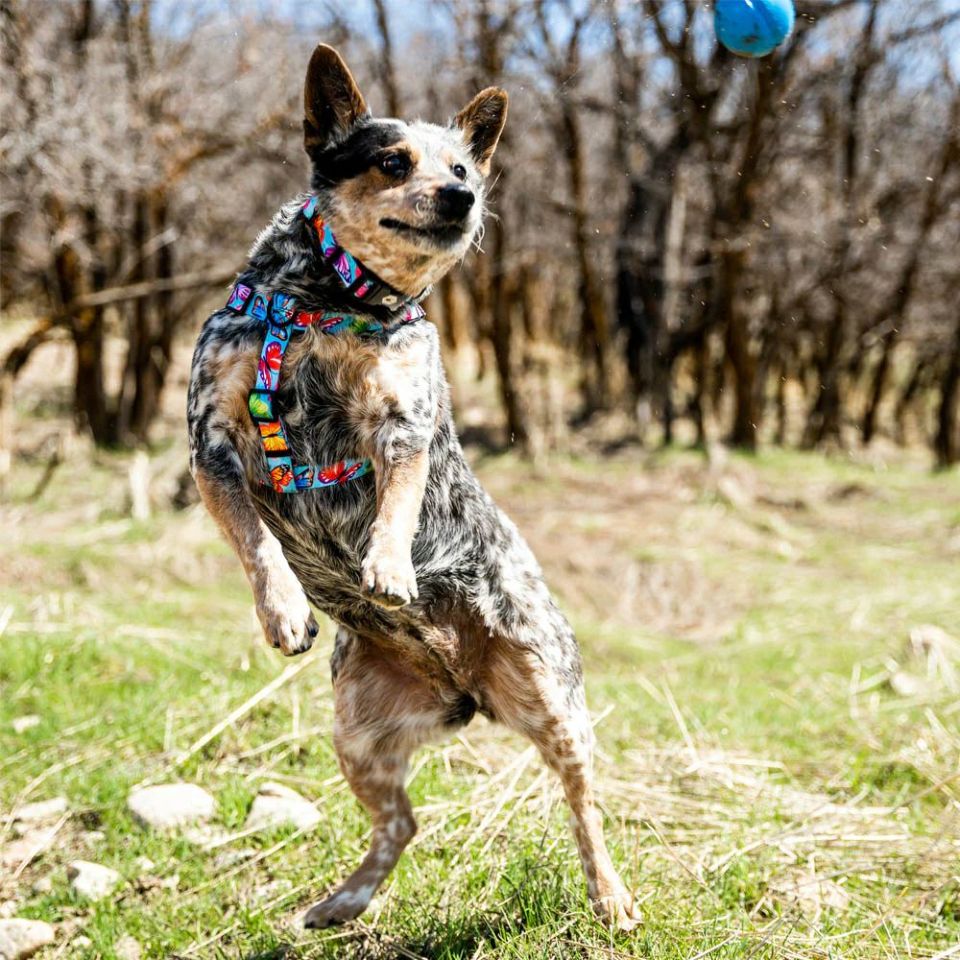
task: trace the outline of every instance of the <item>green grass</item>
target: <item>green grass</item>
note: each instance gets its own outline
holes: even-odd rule
[[[297,676],[184,761],[191,744],[290,665],[263,644],[240,569],[200,508],[135,522],[124,517],[124,461],[118,456],[66,466],[40,499],[28,501],[41,467],[20,466],[1,514],[7,535],[0,544],[0,791],[0,813],[32,800],[65,795],[72,811],[50,848],[17,877],[0,878],[0,897],[8,912],[58,923],[59,944],[69,956],[109,958],[122,934],[135,936],[150,957],[589,958],[935,957],[960,942],[960,706],[956,692],[907,649],[910,629],[926,622],[960,634],[960,487],[955,476],[779,452],[732,459],[721,480],[695,454],[673,451],[640,459],[555,461],[542,476],[509,457],[483,461],[481,477],[528,535],[581,639],[599,744],[598,775],[614,858],[642,902],[645,925],[632,935],[610,935],[592,921],[558,788],[519,738],[479,721],[456,740],[418,753],[410,786],[421,832],[361,923],[309,936],[296,928],[295,917],[347,872],[363,853],[368,823],[339,775],[330,741],[332,706],[326,662],[332,629]],[[124,804],[134,784],[182,779],[200,783],[217,797],[220,845],[210,848],[136,828]],[[317,803],[324,819],[315,831],[238,836],[258,784],[281,780]],[[126,880],[117,896],[93,905],[77,900],[68,887],[63,864],[80,856],[113,866]],[[898,696],[888,681],[894,662],[921,682],[916,696]],[[15,735],[13,719],[38,714],[40,725]]]

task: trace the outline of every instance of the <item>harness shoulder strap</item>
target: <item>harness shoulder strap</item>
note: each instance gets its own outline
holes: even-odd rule
[[[357,319],[349,315],[295,312],[293,298],[281,292],[266,296],[239,282],[231,293],[226,306],[233,311],[247,315],[266,324],[266,331],[257,366],[256,382],[248,397],[248,409],[258,429],[268,468],[270,483],[277,493],[294,493],[299,491],[339,485],[363,476],[373,468],[370,459],[346,459],[324,467],[294,464],[285,428],[275,409],[275,396],[278,388],[282,362],[293,332],[319,322],[325,333],[339,332],[339,328],[347,329],[350,321]]]

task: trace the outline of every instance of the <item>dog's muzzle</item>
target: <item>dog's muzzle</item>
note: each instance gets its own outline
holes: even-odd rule
[[[449,222],[458,222],[463,220],[472,208],[475,201],[475,195],[468,187],[462,184],[455,184],[442,187],[436,193],[436,210],[439,217]]]

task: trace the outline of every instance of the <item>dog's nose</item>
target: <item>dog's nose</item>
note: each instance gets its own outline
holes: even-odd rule
[[[460,220],[464,218],[474,204],[475,198],[474,194],[467,186],[458,183],[441,187],[437,193],[437,211],[443,218],[453,220]]]

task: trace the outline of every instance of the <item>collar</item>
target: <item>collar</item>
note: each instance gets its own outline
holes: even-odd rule
[[[328,264],[348,294],[364,307],[379,306],[394,310],[405,304],[415,304],[422,295],[410,297],[390,285],[338,243],[330,226],[322,220],[319,210],[319,198],[313,194],[302,206],[301,213],[309,225],[316,251],[320,259]]]

